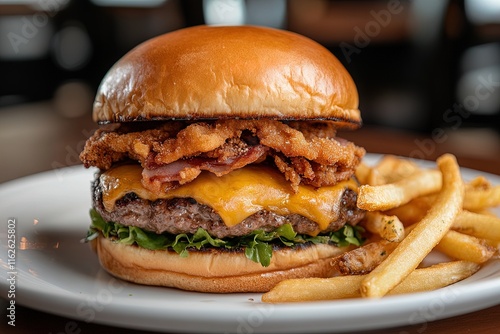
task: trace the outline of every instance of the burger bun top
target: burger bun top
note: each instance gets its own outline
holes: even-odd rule
[[[175,31],[159,36],[142,43],[124,56],[108,71],[99,88],[94,102],[93,119],[100,124],[135,121],[185,119],[189,120],[238,118],[245,119],[265,118],[283,120],[331,120],[337,122],[338,128],[358,128],[361,124],[357,89],[351,77],[339,60],[325,48],[312,40],[291,32],[269,28],[249,26],[198,26]]]

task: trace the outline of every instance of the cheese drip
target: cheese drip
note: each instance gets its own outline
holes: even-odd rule
[[[184,198],[191,198],[214,209],[220,216],[225,224],[230,227],[238,224],[248,217],[262,210],[270,211],[280,215],[299,214],[317,223],[318,227],[317,233],[327,228],[331,222],[337,220],[342,195],[347,188],[357,191],[358,184],[352,179],[340,183],[336,185],[317,188],[300,184],[297,193],[293,192],[283,175],[269,167],[256,165],[235,170],[221,177],[209,172],[203,172],[194,180],[175,189],[156,194],[143,187],[142,182],[142,167],[138,165],[122,165],[111,169],[101,174],[100,179],[102,190],[104,207],[107,211],[112,211],[117,200],[129,193],[134,193],[141,198],[152,201],[159,199]]]

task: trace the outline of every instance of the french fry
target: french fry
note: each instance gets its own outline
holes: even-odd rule
[[[273,289],[262,296],[262,301],[269,303],[297,302],[327,300],[346,298],[353,298],[360,297],[360,285],[367,275],[354,275],[352,276],[341,276],[330,278],[319,278],[291,279],[280,282]],[[479,269],[479,265],[471,262],[461,261],[451,261],[453,262],[441,263],[425,268],[415,270],[404,280],[389,293],[391,295],[426,291],[444,287],[464,279],[472,275]]]
[[[360,184],[367,184],[369,175],[370,175],[371,171],[371,167],[370,167],[366,164],[363,162],[361,162],[358,166],[355,172],[355,175]]]
[[[451,228],[459,232],[480,238],[493,240],[500,241],[500,218],[493,216],[471,212],[464,210],[457,216]]]
[[[337,257],[333,265],[337,267],[339,272],[344,275],[357,275],[369,273],[371,271],[383,261],[396,247],[397,243],[384,240],[374,241],[361,247],[356,248]]]
[[[473,236],[450,230],[443,237],[436,246],[435,249],[455,259],[478,263],[483,263],[490,259],[498,249],[499,244],[495,244],[496,241],[492,240],[480,239]],[[414,224],[406,227],[405,232],[407,234],[418,225]],[[454,225],[458,218],[462,213],[461,211],[455,220]]]
[[[295,302],[313,301],[352,298],[359,297],[359,287],[362,280],[365,276],[361,275],[353,275],[349,276],[340,276],[329,278],[310,278],[288,279],[280,282],[268,292],[262,295],[262,302],[272,303]]]
[[[358,207],[370,211],[383,211],[400,206],[409,202],[414,198],[436,192],[440,190],[442,186],[442,180],[441,173],[436,170],[426,170],[413,174],[406,178],[394,183],[376,186],[364,185],[360,186],[357,203]]]
[[[409,235],[408,234],[417,226],[417,223],[416,223],[409,225],[405,227],[405,237]]]
[[[419,171],[419,167],[413,162],[407,159],[403,159],[396,157],[392,155],[385,155],[374,168],[372,168],[368,176],[366,184],[373,185],[381,185],[396,182],[413,174]]]
[[[485,187],[484,188],[485,184],[480,185],[482,186],[477,185],[473,187],[465,187],[463,209],[475,212],[479,212],[489,208],[495,207],[500,205],[500,186],[490,187]],[[433,201],[435,195],[429,195],[426,200]]]
[[[491,188],[491,184],[484,176],[480,175],[469,181],[465,183],[465,191],[474,190],[487,189]]]
[[[412,200],[408,203],[398,207],[389,210],[384,212],[384,214],[397,216],[402,222],[405,226],[416,223],[421,220],[425,216],[432,205],[432,202],[428,199],[431,195],[418,197]]]
[[[389,292],[390,295],[428,291],[444,287],[462,280],[472,275],[478,271],[481,266],[473,262],[463,261],[453,261],[451,262],[440,263],[429,267],[415,270],[404,281]]]
[[[481,176],[469,182],[465,187],[464,202],[463,206],[465,210],[470,210],[476,213],[480,213],[484,215],[488,214],[496,217],[496,215],[486,210],[497,205],[497,199],[495,198],[498,187],[491,188],[491,184]],[[414,223],[422,219],[425,214],[435,201],[437,196],[434,194],[429,194],[431,195],[421,196],[416,198],[405,204],[388,210],[384,213],[388,215],[396,215],[405,225]],[[493,194],[491,199],[487,199],[488,193]]]
[[[479,214],[486,216],[493,217],[497,217],[497,215],[489,208],[478,210],[473,212]]]
[[[487,244],[484,240],[476,238],[476,237],[464,234],[454,231],[448,231],[436,247],[437,250],[455,259],[473,262],[479,264],[487,261],[495,254],[495,249]]]
[[[462,207],[464,192],[464,186],[456,159],[453,155],[446,154],[437,159],[437,163],[442,175],[442,187],[434,205],[427,214],[399,244],[393,252],[362,281],[360,289],[362,297],[382,297],[397,285],[415,269],[429,252],[434,248],[449,229]]]
[[[483,240],[491,247],[495,250],[495,254],[491,257],[494,258],[499,259],[500,257],[500,241],[495,241],[487,239]]]
[[[474,188],[472,189],[468,189],[465,193],[463,207],[465,210],[474,211],[479,211],[486,208],[498,206],[500,205],[500,185],[485,189],[478,189]]]
[[[396,215],[391,216],[383,214],[377,211],[374,212],[367,212],[365,219],[362,226],[372,233],[380,235],[380,237],[388,241],[393,242],[397,242],[401,241],[404,237],[404,228],[403,224]]]

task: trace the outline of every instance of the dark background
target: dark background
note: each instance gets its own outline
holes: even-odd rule
[[[441,125],[444,112],[456,102],[463,102],[468,94],[473,94],[481,76],[486,79],[492,74],[496,84],[491,101],[482,101],[477,108],[474,100],[467,100],[471,114],[463,121],[471,126],[499,126],[500,96],[499,90],[500,74],[500,5],[496,5],[497,15],[492,15],[491,1],[425,1],[330,1],[316,0],[264,1],[260,0],[238,1],[174,1],[137,1],[135,6],[124,7],[128,1],[45,0],[32,1],[33,5],[0,5],[0,74],[0,107],[25,102],[50,99],[68,82],[78,83],[93,94],[106,71],[118,58],[137,44],[153,36],[187,26],[218,22],[260,24],[284,28],[304,34],[324,44],[345,64],[358,86],[365,123],[376,123],[425,131]]]
[[[487,147],[489,152],[500,152],[500,2],[485,0],[386,0],[382,1],[272,0],[143,0],[29,0],[17,1],[1,0],[0,5],[0,141],[12,143],[0,147],[12,154],[9,162],[3,164],[5,171],[18,171],[38,158],[51,157],[42,169],[78,163],[77,154],[87,136],[95,127],[90,118],[93,98],[101,79],[112,64],[137,44],[149,38],[169,31],[200,24],[256,24],[291,30],[307,36],[323,44],[337,56],[354,78],[359,91],[361,109],[365,127],[378,126],[429,137],[439,144],[442,138],[473,155]],[[19,152],[31,149],[36,152],[23,155]],[[11,178],[26,174],[14,172]],[[54,153],[65,156],[63,161]]]

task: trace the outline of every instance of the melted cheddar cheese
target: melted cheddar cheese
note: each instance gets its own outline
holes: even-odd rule
[[[317,233],[327,227],[332,221],[337,220],[342,195],[345,189],[357,190],[357,183],[353,180],[344,181],[336,185],[317,188],[305,185],[300,185],[297,192],[293,192],[281,173],[265,166],[247,166],[220,177],[208,172],[203,172],[194,180],[175,189],[156,194],[143,187],[141,182],[142,176],[142,167],[138,165],[123,165],[111,169],[101,174],[100,179],[102,189],[104,208],[109,211],[113,210],[116,201],[131,192],[146,200],[169,199],[177,197],[191,198],[214,209],[221,217],[227,226],[234,226],[258,211],[265,210],[274,212],[281,215],[298,214],[308,218],[318,224]]]

